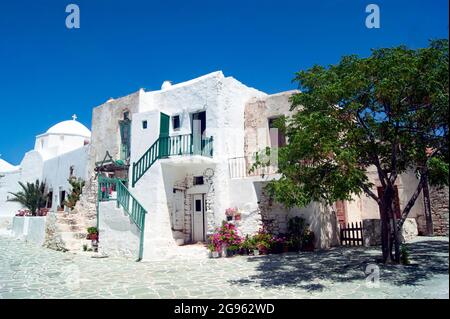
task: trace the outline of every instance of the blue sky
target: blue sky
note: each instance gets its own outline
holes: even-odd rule
[[[387,47],[405,44],[414,48],[427,46],[429,38],[448,38],[448,0],[385,0],[323,0],[319,1],[283,0],[141,0],[53,0],[27,1],[18,0],[0,2],[0,153],[3,159],[18,165],[25,152],[33,148],[35,136],[46,131],[52,125],[69,118],[75,112],[81,122],[90,127],[92,108],[101,104],[111,97],[119,97],[143,88],[149,90],[158,89],[164,80],[181,82],[219,69],[248,85],[270,93],[292,89],[296,87],[291,81],[295,72],[319,63],[326,65],[338,62],[341,56],[349,54],[369,55],[371,48]],[[78,4],[81,11],[81,29],[70,30],[65,27],[65,7],[71,3]],[[367,29],[365,25],[365,7],[371,3],[379,4],[381,11],[381,29]]]

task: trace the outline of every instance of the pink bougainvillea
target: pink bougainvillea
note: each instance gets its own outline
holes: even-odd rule
[[[230,247],[235,246],[239,246],[243,239],[238,233],[236,226],[234,224],[223,222],[221,227],[216,228],[215,232],[210,238],[211,243],[214,245],[216,251],[221,251],[222,247],[225,246]]]

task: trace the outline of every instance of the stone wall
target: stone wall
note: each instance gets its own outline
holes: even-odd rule
[[[434,235],[439,236],[449,236],[449,187],[430,187],[430,196],[431,208],[433,224],[433,231]],[[426,220],[424,214],[417,217],[417,221],[419,230],[419,233],[423,234],[426,233]]]
[[[244,145],[246,158],[251,158],[255,153],[264,149],[268,146],[270,146],[270,141],[268,119],[278,117],[283,115],[287,116],[291,116],[292,112],[290,111],[291,103],[289,99],[294,93],[298,93],[298,91],[290,91],[272,95],[265,97],[252,99],[245,105],[245,141]]]
[[[194,175],[188,173],[185,178],[179,181],[174,184],[174,189],[179,190],[183,192],[184,213],[183,220],[183,229],[184,239],[186,243],[193,241],[191,232],[192,228],[192,209],[193,195],[187,191],[194,186],[193,183]],[[214,185],[213,184],[205,186],[205,206],[206,230],[206,234],[207,236],[213,233],[215,229],[218,225],[215,223],[214,206],[214,199],[215,195],[214,190]],[[172,215],[175,212],[171,212]]]

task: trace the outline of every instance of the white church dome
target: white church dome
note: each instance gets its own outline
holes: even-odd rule
[[[76,122],[75,116],[73,120],[64,121],[57,124],[50,128],[47,132],[48,134],[69,135],[73,135],[85,137],[90,138],[91,136],[91,131],[85,126],[81,123],[77,121]]]

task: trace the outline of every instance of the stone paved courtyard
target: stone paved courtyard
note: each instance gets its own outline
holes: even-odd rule
[[[52,251],[8,238],[0,237],[0,298],[262,298],[449,298],[449,280],[448,265],[449,259],[448,238],[422,238],[408,245],[411,254],[412,266],[380,266],[380,287],[367,287],[365,271],[368,264],[374,263],[380,254],[379,249],[355,248],[337,248],[322,252],[251,257],[240,257],[215,259],[197,258],[186,260],[174,260],[149,263],[144,262],[138,263],[118,258],[92,258],[86,255],[77,255]]]

